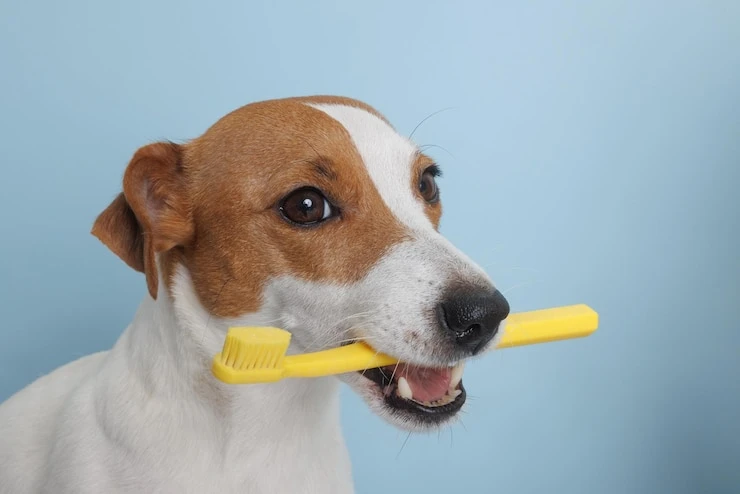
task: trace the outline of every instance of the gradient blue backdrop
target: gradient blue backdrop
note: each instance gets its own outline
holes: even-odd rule
[[[491,272],[517,310],[584,302],[600,311],[601,330],[589,339],[505,351],[470,365],[465,376],[472,398],[463,422],[436,435],[406,437],[371,415],[358,399],[345,390],[343,416],[359,492],[652,493],[740,493],[740,200],[735,196],[740,180],[740,2],[474,2],[276,2],[47,2],[2,0],[0,12],[0,400],[71,358],[110,347],[129,321],[145,291],[144,281],[87,234],[94,218],[118,192],[123,169],[136,147],[163,137],[178,140],[196,136],[223,114],[252,100],[303,94],[338,93],[363,99],[378,107],[407,135],[430,112],[453,107],[427,121],[414,136],[419,143],[442,146],[431,150],[445,170],[443,233]]]

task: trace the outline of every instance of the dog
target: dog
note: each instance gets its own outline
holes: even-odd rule
[[[128,265],[145,276],[147,292],[131,323],[110,350],[82,357],[36,380],[0,405],[0,492],[13,494],[188,493],[353,493],[351,465],[339,423],[339,384],[344,381],[384,420],[407,431],[429,431],[454,421],[466,399],[461,366],[499,341],[510,305],[483,270],[437,232],[442,210],[436,164],[371,106],[353,99],[331,95],[270,100],[245,105],[221,118],[201,136],[185,143],[154,142],[137,150],[125,170],[121,192],[96,219],[91,233]],[[289,353],[316,351],[362,340],[403,362],[396,366],[315,379],[290,379],[275,383],[238,386],[222,384],[211,375],[210,366],[230,326],[280,326],[293,334]]]

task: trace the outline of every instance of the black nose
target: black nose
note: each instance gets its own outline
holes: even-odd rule
[[[493,291],[478,289],[455,289],[446,295],[437,308],[438,317],[442,327],[452,332],[457,344],[474,355],[481,351],[497,333],[500,323],[508,316],[510,309],[508,302],[498,290]]]

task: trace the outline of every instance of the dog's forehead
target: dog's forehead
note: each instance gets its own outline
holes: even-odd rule
[[[402,136],[378,115],[360,107],[338,104],[310,102],[306,104],[325,113],[341,124],[349,135],[354,146],[357,150],[365,167],[374,184],[387,206],[400,221],[412,229],[427,229],[432,226],[423,206],[413,193],[412,182],[414,171],[414,164],[419,154],[418,148],[408,139]]]
[[[407,228],[416,231],[432,229],[439,213],[427,211],[414,190],[420,165],[427,160],[410,140],[398,133],[378,111],[363,102],[347,98],[324,96],[315,96],[266,101],[250,104],[227,115],[207,131],[189,150],[191,161],[197,164],[192,171],[199,183],[212,185],[219,183],[233,195],[238,183],[250,183],[263,188],[271,179],[291,172],[295,164],[305,163],[324,156],[337,166],[334,171],[341,175],[349,175],[355,184],[374,188],[394,217]],[[358,176],[356,167],[363,168]]]

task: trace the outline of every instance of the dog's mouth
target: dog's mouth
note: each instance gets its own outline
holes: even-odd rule
[[[437,423],[445,421],[457,413],[462,407],[466,399],[466,393],[462,383],[462,377],[464,365],[462,362],[453,367],[432,368],[428,367],[420,367],[405,363],[361,371],[360,374],[377,385],[382,393],[386,405],[391,409],[410,414],[427,423]]]

